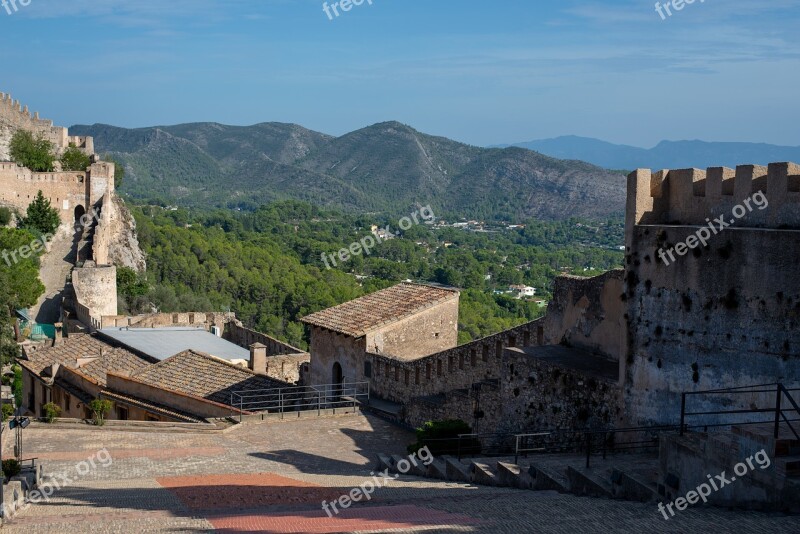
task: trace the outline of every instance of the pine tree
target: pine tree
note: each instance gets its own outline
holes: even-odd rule
[[[22,226],[40,233],[41,234],[53,234],[60,224],[60,218],[57,210],[52,207],[49,200],[45,199],[41,190],[39,190],[35,199],[27,208],[27,214],[22,221]]]

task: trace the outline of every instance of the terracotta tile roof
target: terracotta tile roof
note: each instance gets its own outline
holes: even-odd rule
[[[376,328],[398,321],[437,304],[457,297],[459,292],[455,290],[410,283],[402,283],[397,285],[319,312],[305,317],[301,321],[307,324],[323,328],[355,337],[359,337]]]
[[[202,398],[230,406],[231,392],[246,390],[263,390],[290,387],[288,384],[259,375],[247,369],[199,352],[188,350],[132,374],[132,379],[157,387]]]
[[[193,422],[191,423],[205,422],[203,420],[190,414],[184,412],[180,412],[166,406],[137,398],[129,395],[117,393],[109,390],[103,390],[101,393],[102,397],[118,402],[139,407],[156,414],[164,415],[178,420],[184,422]]]
[[[116,348],[88,335],[79,335],[64,339],[52,347],[31,352],[27,354],[28,360],[23,362],[28,369],[41,376],[44,371],[54,364],[59,364],[69,368],[76,369],[101,384],[106,385],[106,371],[114,371],[120,374],[129,374],[153,364],[124,349]]]

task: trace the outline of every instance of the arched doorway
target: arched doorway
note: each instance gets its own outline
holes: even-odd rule
[[[342,387],[344,379],[343,374],[342,366],[336,361],[333,366],[332,375],[332,402],[339,403],[342,392]]]
[[[81,220],[84,216],[86,212],[85,208],[81,205],[77,205],[74,210],[74,222],[77,227],[80,223],[81,225]]]

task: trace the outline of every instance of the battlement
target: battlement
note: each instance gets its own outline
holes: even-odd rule
[[[707,219],[723,215],[730,221],[732,211],[738,206],[745,205],[746,215],[736,220],[736,227],[774,228],[800,228],[800,165],[793,163],[772,163],[767,167],[752,165],[740,165],[735,170],[723,167],[715,167],[705,170],[697,169],[663,170],[654,172],[649,169],[639,169],[629,175],[626,220],[629,229],[638,224],[705,225]]]
[[[4,125],[12,131],[19,129],[25,130],[44,137],[53,143],[58,153],[63,152],[71,143],[89,155],[94,154],[94,146],[92,137],[80,136],[69,136],[67,128],[54,126],[53,121],[40,118],[38,112],[31,113],[27,106],[23,106],[20,101],[13,99],[11,95],[0,92],[0,130]],[[6,154],[2,145],[9,143],[11,133],[0,135],[0,154]]]

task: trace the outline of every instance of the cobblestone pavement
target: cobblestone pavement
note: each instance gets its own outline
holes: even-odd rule
[[[318,533],[357,532],[445,533],[464,532],[489,533],[699,532],[800,533],[800,518],[694,507],[666,522],[654,505],[577,497],[549,492],[535,492],[473,486],[404,476],[376,489],[370,497],[337,514],[324,512],[321,501],[331,502],[373,478],[374,457],[378,452],[401,454],[414,436],[370,416],[341,417],[244,425],[223,433],[159,433],[102,428],[60,429],[34,423],[24,431],[24,457],[39,457],[55,489],[47,501],[29,506],[3,529],[9,532],[32,533],[127,532],[215,532]],[[104,447],[113,460],[100,452]]]

